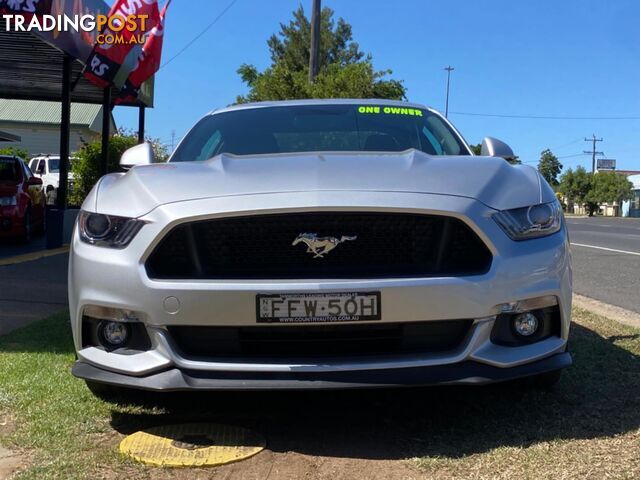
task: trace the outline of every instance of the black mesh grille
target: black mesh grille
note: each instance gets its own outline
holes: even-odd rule
[[[300,356],[393,354],[419,352],[427,353],[451,350],[459,346],[466,336],[472,324],[472,319],[407,323],[349,325],[249,327],[168,326],[171,337],[183,355],[190,357],[239,356]]]
[[[200,221],[177,226],[164,238],[148,259],[146,266],[149,277],[159,279],[253,279],[306,278],[368,278],[483,274],[490,268],[492,257],[486,246],[464,222],[451,217],[396,213],[336,212],[308,212],[302,213],[238,217]],[[322,258],[315,258],[302,243],[293,247],[292,243],[300,233],[314,233],[321,237],[357,237],[357,240],[346,240]]]

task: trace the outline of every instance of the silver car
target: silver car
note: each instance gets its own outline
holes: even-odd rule
[[[319,389],[450,384],[477,385],[529,377],[545,387],[557,381],[560,370],[572,363],[567,346],[571,313],[571,272],[569,246],[562,211],[552,189],[533,167],[505,162],[514,153],[502,142],[486,137],[481,156],[475,156],[456,129],[439,113],[422,105],[380,100],[309,100],[238,105],[211,112],[191,129],[167,163],[155,164],[151,147],[144,143],[123,154],[121,164],[128,172],[103,176],[85,201],[73,236],[69,270],[70,312],[77,358],[72,371],[98,393],[121,388],[163,391],[188,390]]]

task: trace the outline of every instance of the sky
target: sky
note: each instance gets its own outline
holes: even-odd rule
[[[407,99],[444,112],[447,64],[455,68],[451,77],[449,117],[469,143],[480,143],[483,137],[492,136],[507,142],[523,162],[536,165],[541,151],[549,147],[567,168],[582,165],[590,169],[591,157],[581,153],[592,146],[583,139],[593,134],[605,140],[596,145],[606,158],[617,159],[617,169],[640,169],[640,1],[548,0],[523,1],[507,0],[323,0],[321,5],[330,7],[352,25],[354,39],[364,52],[372,54],[375,68],[393,70],[393,78],[402,80],[407,89]],[[301,3],[308,12],[312,0],[236,0],[219,21],[194,43],[157,73],[155,107],[147,112],[147,134],[170,146],[173,132],[177,142],[199,118],[211,110],[234,103],[236,96],[248,91],[235,71],[243,63],[255,64],[261,71],[270,64],[266,39],[292,18],[291,12]],[[231,0],[173,0],[167,15],[163,62],[169,60],[187,45],[230,4]],[[113,111],[118,125],[137,131],[137,109],[118,107]],[[486,115],[549,117],[573,117],[568,119],[495,117]],[[636,117],[632,119],[609,119],[613,117]]]

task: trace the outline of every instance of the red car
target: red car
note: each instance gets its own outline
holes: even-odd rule
[[[10,156],[0,156],[0,237],[7,237],[18,238],[26,242],[30,241],[32,233],[44,233],[45,225],[45,207],[46,201],[43,189],[43,181],[39,178],[35,177],[25,162],[18,157]]]

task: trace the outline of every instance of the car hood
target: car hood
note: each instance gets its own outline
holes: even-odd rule
[[[521,207],[556,199],[552,191],[533,168],[525,166],[512,166],[501,158],[470,156],[432,156],[414,150],[399,153],[351,152],[276,154],[248,156],[220,155],[207,161],[158,164],[135,167],[125,174],[113,174],[105,176],[87,199],[84,208],[89,210],[135,217],[143,215],[163,204],[198,199],[240,195],[310,191],[368,191],[425,193],[458,196],[472,198],[498,210]]]

